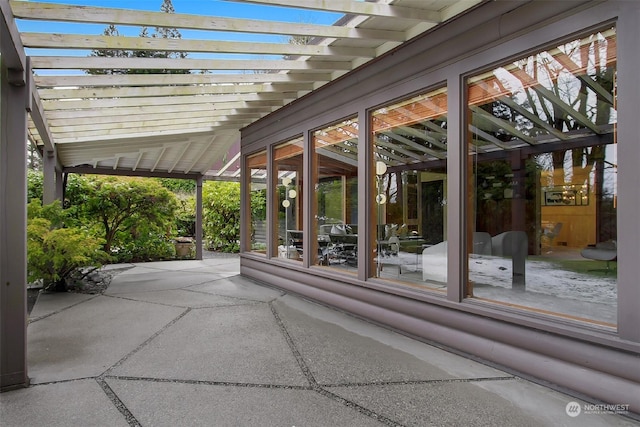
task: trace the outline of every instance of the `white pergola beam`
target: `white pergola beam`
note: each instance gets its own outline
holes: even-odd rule
[[[50,120],[49,123],[52,128],[67,126],[72,127],[86,125],[97,125],[113,123],[141,122],[147,120],[193,119],[197,121],[204,119],[212,121],[216,120],[221,117],[226,117],[230,118],[237,117],[259,117],[265,114],[266,110],[261,112],[237,112],[233,109],[219,110],[185,111],[175,112],[169,111],[161,113],[149,114],[121,115],[109,115],[109,109],[105,109],[103,116],[93,117],[77,117],[66,119],[60,119]]]
[[[23,45],[29,48],[60,49],[76,49],[85,50],[90,49],[129,50],[138,51],[142,50],[180,52],[215,53],[232,53],[262,55],[294,55],[348,57],[353,58],[360,57],[371,58],[375,56],[374,49],[360,48],[334,47],[323,45],[302,45],[287,43],[266,43],[231,41],[172,39],[165,38],[112,36],[38,33],[21,33]]]
[[[163,137],[169,135],[183,136],[188,133],[206,133],[210,134],[215,131],[222,130],[237,129],[238,125],[223,123],[222,124],[213,122],[210,126],[200,127],[190,127],[178,126],[171,128],[162,127],[157,130],[152,130],[146,129],[140,132],[132,132],[129,130],[123,131],[119,130],[112,133],[106,133],[102,132],[95,135],[70,136],[65,138],[58,138],[57,143],[60,151],[62,145],[77,143],[94,143],[98,141],[103,142],[107,141],[118,142],[125,140],[143,138]]]
[[[192,142],[187,142],[182,148],[180,153],[175,159],[171,166],[168,170],[169,173],[173,172],[173,171],[177,165],[182,159],[187,150],[190,146]]]
[[[184,124],[203,125],[211,123],[218,123],[223,120],[228,123],[243,123],[251,120],[251,117],[233,117],[221,116],[212,118],[208,117],[191,118],[184,115],[182,118],[170,118],[162,120],[157,120],[151,117],[134,121],[124,121],[99,124],[95,123],[75,124],[68,124],[64,126],[52,126],[51,132],[57,135],[65,133],[73,133],[97,131],[111,131],[117,129],[143,129],[149,127],[171,126]]]
[[[351,61],[310,61],[288,60],[248,60],[244,59],[230,60],[204,59],[183,59],[92,57],[62,56],[32,56],[32,69],[43,69],[56,70],[60,69],[73,70],[133,69],[138,70],[163,69],[168,70],[265,70],[269,71],[278,70],[351,70]]]
[[[215,105],[211,103],[199,104],[168,105],[150,106],[117,107],[88,109],[73,109],[65,110],[47,111],[47,116],[50,121],[57,120],[74,120],[86,118],[92,118],[96,119],[104,117],[111,118],[118,121],[120,117],[134,117],[144,115],[150,115],[170,113],[181,114],[196,113],[227,114],[264,114],[272,111],[273,105],[247,107],[243,102],[226,102]]]
[[[93,99],[98,98],[151,97],[159,97],[193,95],[231,94],[242,93],[296,92],[299,91],[312,90],[313,86],[309,83],[296,83],[286,84],[282,83],[280,84],[246,84],[242,85],[234,84],[212,85],[170,86],[149,86],[138,88],[133,88],[129,87],[73,89],[40,89],[40,97],[44,100],[89,98]]]
[[[35,85],[40,88],[63,87],[96,87],[105,86],[114,87],[139,86],[187,85],[233,83],[253,83],[322,82],[331,81],[331,72],[323,73],[301,72],[275,73],[250,73],[244,72],[229,74],[212,73],[202,74],[137,74],[115,75],[64,75],[34,76]]]
[[[211,146],[214,142],[216,138],[215,134],[214,137],[206,144],[201,148],[188,167],[184,169],[184,174],[188,174],[203,157],[209,150]]]
[[[11,8],[17,18],[36,20],[125,25],[201,30],[267,34],[332,38],[344,38],[397,41],[404,41],[405,33],[397,31],[360,29],[343,26],[329,26],[299,23],[266,21],[172,13],[153,12],[134,10],[56,4],[35,2],[11,1]]]
[[[407,20],[425,21],[427,22],[438,23],[442,22],[442,17],[440,13],[434,11],[422,9],[390,5],[389,4],[364,2],[349,0],[240,0],[227,0],[230,1],[259,4],[326,11],[331,11],[340,13],[357,15],[374,16],[386,18],[399,18]]]
[[[46,109],[53,110],[86,109],[101,108],[164,105],[197,104],[219,103],[228,102],[258,102],[269,103],[266,105],[281,105],[284,100],[297,98],[296,93],[286,92],[287,93],[241,94],[217,95],[190,96],[156,97],[119,98],[72,100],[60,100],[42,101]]]

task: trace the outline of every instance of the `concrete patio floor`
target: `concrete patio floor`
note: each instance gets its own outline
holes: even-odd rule
[[[567,405],[575,401],[584,407],[584,401],[317,304],[256,283],[239,275],[239,257],[217,257],[200,261],[181,261],[135,264],[115,276],[104,295],[66,294],[41,294],[31,314],[28,330],[28,362],[31,387],[0,394],[0,423],[3,427],[52,426],[376,426],[427,426],[638,426],[640,422],[615,414],[582,413],[574,417],[567,415]]]

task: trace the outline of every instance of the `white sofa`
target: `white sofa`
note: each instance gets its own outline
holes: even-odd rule
[[[508,257],[512,259],[512,275],[513,285],[525,285],[525,266],[528,249],[528,239],[526,233],[522,231],[508,231],[492,237],[488,232],[474,232],[471,253],[485,259],[493,257]],[[424,249],[422,255],[422,272],[424,281],[432,281],[446,283],[447,279],[447,242],[445,241]]]

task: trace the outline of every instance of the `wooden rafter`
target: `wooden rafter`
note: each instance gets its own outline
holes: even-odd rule
[[[265,43],[210,40],[194,40],[141,37],[119,37],[99,35],[50,34],[46,33],[22,33],[21,37],[25,47],[34,48],[59,49],[78,49],[82,50],[91,49],[113,49],[140,51],[148,50],[155,51],[174,51],[205,53],[230,53],[264,55],[291,55],[324,56],[353,58],[360,57],[371,58],[375,57],[374,49],[337,47],[318,45],[294,45],[287,43]]]
[[[439,12],[422,9],[390,5],[388,4],[357,2],[349,0],[333,0],[329,1],[323,0],[232,0],[232,1],[293,7],[337,12],[347,14],[374,16],[386,18],[398,18],[438,23],[442,21],[442,16]]]
[[[220,156],[219,150],[226,150],[239,139],[239,130],[266,115],[379,56],[390,49],[471,7],[482,0],[440,0],[435,4],[396,0],[391,4],[343,0],[286,0],[286,6],[347,14],[333,25],[308,24],[199,15],[39,2],[3,0],[2,14],[7,22],[39,21],[57,24],[56,32],[36,32],[14,32],[16,50],[29,49],[34,95],[38,109],[29,124],[30,137],[40,146],[44,144],[60,154],[61,167],[92,165],[106,169],[150,170],[156,173],[204,173]],[[329,161],[340,170],[340,161],[357,164],[358,124],[346,121],[326,130],[324,154],[335,158]],[[198,30],[198,36],[170,39],[159,37],[131,37],[129,30],[123,36],[85,33],[86,24]],[[130,57],[86,56],[88,50],[153,51],[185,54],[183,59]],[[221,32],[282,36],[282,42],[264,41],[227,41]],[[193,163],[194,155],[175,148],[185,136],[189,138],[187,150],[195,150],[199,160]],[[423,115],[430,106],[419,106],[406,117]],[[440,142],[430,133],[424,133],[430,149]],[[281,0],[255,0],[268,7],[282,4]],[[307,44],[288,43],[291,36],[312,40]],[[399,129],[398,138],[415,139],[417,135]],[[387,18],[384,30],[368,24]],[[136,74],[150,70],[157,70],[155,74]],[[395,127],[400,121],[391,119],[390,126]],[[87,75],[90,69],[104,74]],[[214,137],[216,142],[202,149]],[[239,171],[227,170],[236,177]]]
[[[351,38],[358,39],[363,38],[394,41],[405,41],[404,33],[399,31],[391,31],[360,29],[356,29],[348,27],[330,26],[285,22],[276,22],[183,14],[168,14],[157,12],[153,12],[84,6],[80,7],[76,6],[36,2],[10,1],[11,7],[14,15],[18,18],[67,22],[94,23],[155,27],[164,27],[184,29],[252,33],[333,38]]]

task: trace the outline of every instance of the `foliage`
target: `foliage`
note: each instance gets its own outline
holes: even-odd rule
[[[177,194],[178,205],[176,217],[177,236],[187,236],[194,237],[195,235],[196,206],[195,195]]]
[[[196,184],[195,180],[191,179],[162,178],[158,178],[158,181],[166,188],[175,193],[194,194],[196,189]]]
[[[168,239],[166,235],[156,229],[156,227],[150,227],[147,229],[142,230],[138,229],[138,237],[129,239],[123,238],[123,244],[117,248],[117,252],[114,255],[119,262],[136,262],[173,259],[175,256],[175,248],[172,240]]]
[[[36,143],[30,140],[29,140],[27,144],[27,166],[29,170],[37,170],[41,171],[43,166],[43,162],[40,154],[37,147]]]
[[[176,196],[164,186],[171,182],[179,190],[178,186],[193,181],[187,180],[165,180],[92,176],[88,177],[76,174],[68,174],[64,204],[65,209],[64,221],[65,227],[77,227],[81,225],[94,235],[103,237],[103,249],[114,256],[113,262],[131,262],[173,258],[175,252],[171,238],[176,234],[190,236],[195,235],[195,197],[179,192]],[[42,172],[28,171],[28,194],[30,199],[42,200],[42,189],[43,183]]]
[[[86,200],[82,208],[84,215],[95,219],[104,236],[104,251],[110,254],[115,245],[119,248],[126,247],[130,242],[142,239],[150,239],[154,236],[168,241],[173,231],[174,225],[173,220],[177,205],[175,196],[156,181],[138,178],[128,178],[103,177],[89,179],[87,188],[88,192]]]
[[[78,268],[90,266],[98,266],[107,258],[105,253],[100,250],[101,240],[92,235],[87,229],[76,227],[66,227],[67,214],[58,201],[42,207],[39,200],[34,199],[28,206],[27,244],[28,250],[27,254],[28,280],[32,282],[38,280],[42,280],[46,290],[64,290],[66,279]]]
[[[229,182],[206,182],[203,186],[203,229],[208,246],[211,250],[219,250],[225,252],[239,252],[240,226],[240,187],[239,183]]]
[[[27,200],[37,199],[42,200],[43,196],[43,172],[29,169],[27,171]]]

